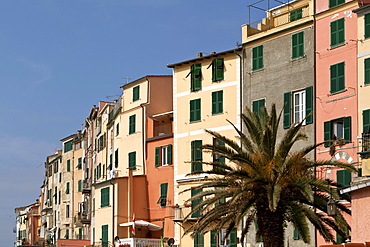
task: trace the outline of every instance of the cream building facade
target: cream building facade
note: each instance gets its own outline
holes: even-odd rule
[[[182,223],[183,218],[189,213],[191,208],[183,203],[196,192],[195,190],[184,193],[180,192],[199,184],[205,176],[197,176],[187,177],[186,175],[192,171],[212,169],[209,167],[191,164],[190,161],[210,161],[214,158],[209,154],[204,154],[196,148],[203,144],[210,144],[214,142],[211,136],[204,131],[206,129],[216,131],[230,138],[234,137],[236,133],[232,126],[226,121],[228,120],[240,127],[241,98],[240,94],[241,86],[241,49],[234,49],[225,52],[215,53],[205,56],[198,54],[197,58],[179,63],[168,65],[173,71],[174,132],[174,203],[180,206],[176,209],[174,221],[181,223],[175,226],[175,244],[181,247],[190,246],[198,247],[203,246],[211,246],[211,239],[209,233],[204,235],[200,234],[193,239],[188,235],[183,236],[184,230],[187,226]],[[233,242],[235,243],[230,246],[236,246],[236,238]]]

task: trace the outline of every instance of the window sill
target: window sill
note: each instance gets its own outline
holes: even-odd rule
[[[343,46],[347,43],[345,42],[341,43],[335,45],[331,45],[330,47],[330,50]]]
[[[212,116],[215,116],[225,114],[222,112],[218,113],[212,113]]]
[[[196,120],[188,122],[191,124],[194,123],[200,123],[202,121],[200,120]]]
[[[307,57],[308,56],[304,54],[304,55],[297,57],[293,58],[292,56],[291,60],[292,62],[301,60]]]
[[[342,93],[347,91],[347,89],[345,89],[338,91],[334,92],[330,92],[330,96]]]
[[[252,68],[252,73],[256,73],[259,72],[264,71],[265,68],[261,68],[259,69],[255,69],[253,70]]]

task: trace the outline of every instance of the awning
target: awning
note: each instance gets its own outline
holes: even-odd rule
[[[148,230],[153,231],[157,231],[162,229],[162,227],[156,225],[148,222],[146,221],[140,220],[138,220],[134,222],[121,223],[120,226],[133,226],[134,223],[135,225],[135,227],[140,227],[138,228],[146,227]]]

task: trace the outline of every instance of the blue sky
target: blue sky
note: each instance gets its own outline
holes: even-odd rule
[[[113,100],[115,95],[121,95],[120,86],[128,81],[147,75],[172,73],[165,65],[193,58],[197,52],[209,53],[232,49],[241,41],[241,25],[248,22],[248,10],[247,5],[258,1],[242,0],[113,0],[0,0],[0,105],[0,203],[0,237],[2,246],[12,246],[15,239],[12,229],[15,225],[14,208],[31,204],[38,198],[43,178],[45,158],[57,148],[61,148],[60,140],[82,128],[82,124],[91,107],[100,100]],[[253,9],[255,15],[262,14]]]

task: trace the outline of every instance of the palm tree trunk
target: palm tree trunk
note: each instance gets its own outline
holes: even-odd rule
[[[284,211],[280,206],[274,212],[270,210],[267,203],[257,203],[257,215],[258,235],[262,236],[264,247],[284,247],[284,233],[285,229],[283,223],[284,225]]]

